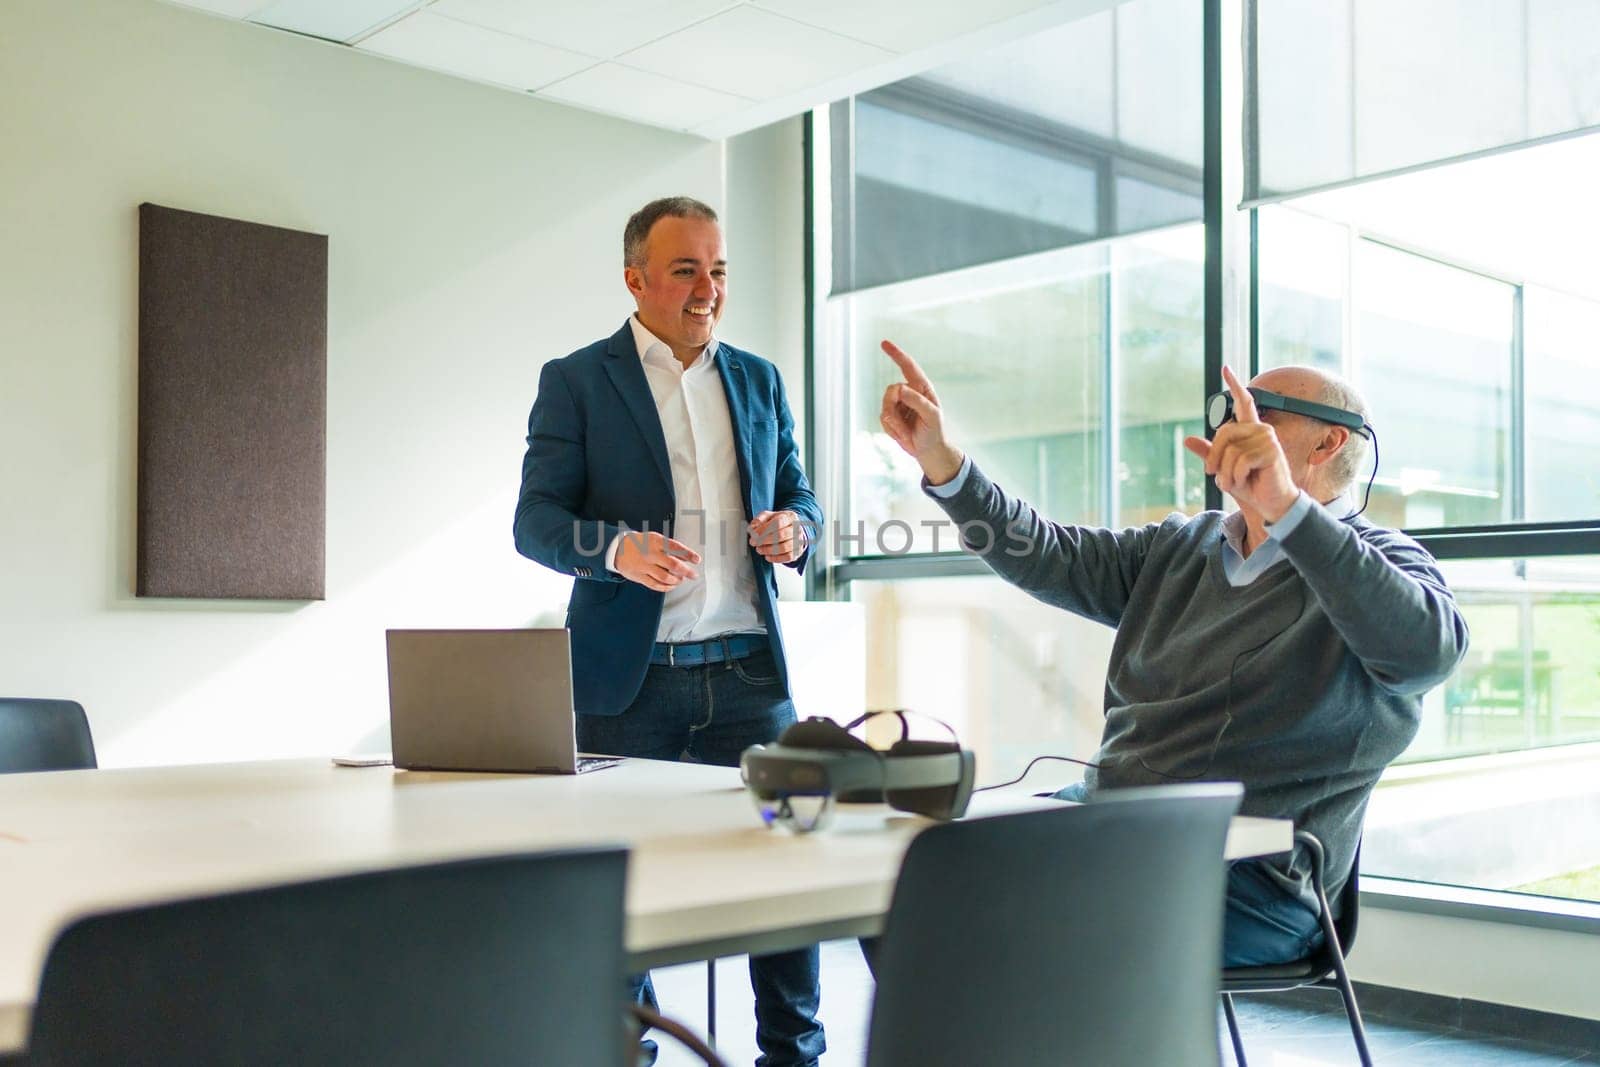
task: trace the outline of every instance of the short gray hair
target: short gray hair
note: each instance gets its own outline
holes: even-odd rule
[[[1345,445],[1327,465],[1329,488],[1341,493],[1352,484],[1365,465],[1369,439],[1366,431],[1352,431]],[[1325,378],[1323,388],[1318,398],[1320,403],[1359,415],[1365,424],[1369,421],[1368,409],[1362,397],[1349,382],[1334,374],[1323,372]]]
[[[701,219],[715,223],[719,221],[717,213],[707,204],[688,196],[675,196],[651,201],[632,215],[626,224],[623,239],[624,263],[626,267],[642,268],[645,262],[647,238],[655,223],[665,217]]]

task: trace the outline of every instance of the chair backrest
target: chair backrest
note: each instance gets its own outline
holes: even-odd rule
[[[949,823],[929,828],[914,838],[905,858],[876,958],[877,991],[869,1037],[868,1066],[1042,1063],[1180,1067],[1220,1062],[1215,1000],[1221,957],[1226,832],[1243,792],[1232,783],[1101,792],[1087,805]]]
[[[0,773],[92,769],[97,766],[93,741],[84,709],[77,702],[62,700],[0,697]]]
[[[1340,892],[1338,912],[1339,916],[1335,921],[1335,928],[1338,933],[1343,951],[1347,954],[1353,946],[1356,934],[1359,905],[1359,887],[1360,843],[1358,842],[1347,879]]]
[[[58,937],[47,958],[27,1049],[29,1065],[215,1063],[247,1067],[292,1064],[620,1064],[624,1059],[623,896],[627,852],[621,848],[488,858],[375,872],[117,911],[77,920]]]
[[[1337,937],[1340,954],[1347,957],[1353,948],[1357,930],[1359,907],[1359,874],[1361,845],[1358,841],[1349,873],[1338,895],[1337,917],[1332,922]],[[1335,959],[1332,946],[1325,943],[1310,957],[1313,969],[1319,972],[1319,977],[1335,970]]]

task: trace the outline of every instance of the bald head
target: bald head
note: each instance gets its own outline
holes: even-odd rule
[[[1250,381],[1249,385],[1269,390],[1284,395],[1321,403],[1323,391],[1327,383],[1334,381],[1335,377],[1327,372],[1311,366],[1292,365],[1265,370]]]
[[[1368,409],[1363,399],[1351,384],[1340,376],[1315,367],[1294,365],[1271,369],[1258,375],[1249,384],[1281,395],[1319,403],[1357,414],[1365,423],[1368,419]],[[1341,493],[1349,487],[1364,466],[1367,443],[1366,437],[1344,430],[1344,443],[1319,468],[1328,496]],[[1301,416],[1291,416],[1315,424],[1326,431],[1343,429]]]

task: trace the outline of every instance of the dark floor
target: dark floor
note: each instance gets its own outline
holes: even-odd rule
[[[1600,1064],[1600,1052],[1400,1023],[1377,1017],[1367,1019],[1369,1044],[1377,1067],[1555,1067],[1570,1064]],[[1250,1067],[1346,1067],[1358,1062],[1338,996],[1329,992],[1325,1011],[1287,1003],[1269,996],[1237,997],[1236,1004]],[[831,1049],[822,1062],[825,1067],[855,1067],[863,1062],[872,983],[855,942],[836,942],[823,946],[823,1016]],[[741,957],[721,960],[718,967],[718,1049],[732,1065],[750,1065],[756,1057],[745,959]],[[663,1011],[705,1034],[706,968],[702,963],[654,972]],[[690,1067],[699,1061],[665,1041],[659,1067]],[[1224,1067],[1233,1067],[1233,1057],[1219,1013]]]
[[[1552,1067],[1568,1064],[1600,1064],[1600,1054],[1522,1040],[1514,1040],[1370,1017],[1366,1019],[1368,1042],[1375,1066],[1410,1067],[1414,1065],[1460,1065],[1464,1067]],[[1318,1067],[1359,1063],[1338,995],[1328,991],[1325,1011],[1276,1003],[1271,996],[1237,997],[1235,1003],[1249,1064],[1253,1067]],[[1225,1049],[1222,1063],[1231,1066],[1233,1059],[1223,1026]]]

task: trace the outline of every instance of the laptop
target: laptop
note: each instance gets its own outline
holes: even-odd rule
[[[519,773],[575,774],[617,765],[619,758],[580,756],[576,751],[569,631],[562,629],[518,629],[514,630],[390,630],[386,632],[393,764],[401,769]]]

